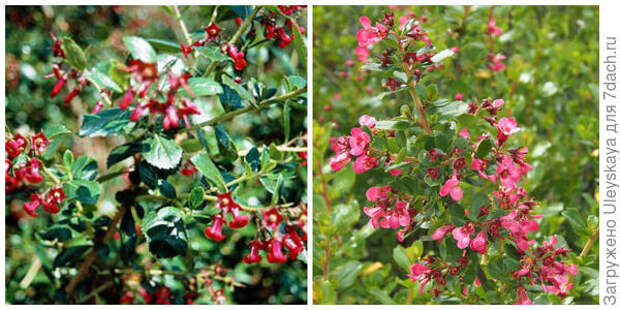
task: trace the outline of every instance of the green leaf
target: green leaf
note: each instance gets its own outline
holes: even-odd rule
[[[445,99],[441,99],[434,102],[432,107],[436,109],[437,113],[438,113],[444,118],[449,119],[453,119],[461,115],[466,113],[469,107],[468,104],[462,101],[457,101],[451,102]]]
[[[84,52],[79,45],[69,37],[64,37],[63,40],[62,47],[66,55],[66,60],[71,66],[80,71],[82,71],[86,68],[87,64],[87,60]]]
[[[147,139],[144,143],[146,149],[143,153],[145,160],[152,165],[158,168],[165,169],[170,169],[175,167],[180,163],[183,151],[181,147],[173,140],[167,139],[158,135],[155,135],[151,138]]]
[[[443,50],[431,57],[431,61],[434,63],[438,63],[449,57],[453,56],[455,53],[450,49],[447,49]]]
[[[256,105],[256,100],[242,85],[238,84],[232,79],[228,76],[223,74],[222,78],[222,82],[229,87],[235,91],[242,99],[247,101],[253,105]]]
[[[131,142],[115,147],[109,154],[107,160],[107,167],[109,168],[115,164],[124,160],[134,155],[143,151],[143,146],[141,142]]]
[[[411,263],[405,250],[399,244],[397,247],[393,248],[393,258],[397,265],[407,272],[410,268],[412,263]]]
[[[489,140],[491,139],[484,139],[479,145],[477,150],[476,153],[476,158],[480,159],[484,159],[489,153],[493,147],[493,143]]]
[[[165,207],[158,210],[151,210],[145,216],[142,222],[143,229],[149,245],[149,249],[154,256],[161,258],[170,258],[175,256],[182,255],[186,252],[187,246],[187,237],[182,219],[183,215],[181,211],[173,207]]]
[[[225,182],[219,170],[211,160],[207,153],[201,153],[196,155],[191,158],[191,161],[196,167],[205,177],[217,185],[219,192],[228,192]]]
[[[261,164],[261,155],[258,151],[256,147],[252,147],[245,157],[245,161],[248,163],[252,170],[252,171],[256,172],[260,170]]]
[[[195,50],[198,51],[199,55],[203,56],[213,62],[219,62],[228,60],[232,61],[233,60],[226,55],[222,53],[220,48],[216,47],[196,47]]]
[[[70,247],[65,249],[57,255],[53,262],[53,268],[61,267],[67,265],[72,265],[68,263],[77,263],[82,257],[92,246],[90,245],[81,245],[77,246]]]
[[[99,174],[97,162],[92,158],[88,156],[80,156],[70,167],[73,180],[74,179],[95,180],[98,174]]]
[[[100,71],[94,68],[86,72],[86,78],[93,83],[98,85],[109,90],[111,90],[117,93],[121,93],[123,91],[120,87],[111,77]]]
[[[424,248],[422,240],[416,240],[411,246],[406,249],[406,252],[410,262],[414,262],[418,261],[421,256],[422,256]],[[409,270],[408,268],[407,271]]]
[[[392,66],[390,65],[383,66],[379,63],[365,63],[361,68],[362,70],[379,71],[388,71],[392,69]]]
[[[173,185],[166,180],[162,180],[159,185],[159,189],[162,195],[166,197],[171,199],[175,199],[176,197],[176,191]]]
[[[362,268],[362,263],[356,260],[352,260],[354,261],[349,261],[344,264],[340,266],[334,271],[333,275],[334,279],[338,282],[338,289],[344,289],[349,287],[353,285],[358,275]]]
[[[190,208],[195,209],[201,206],[204,200],[204,191],[202,187],[194,187],[191,192],[188,199],[188,203],[190,207]]]
[[[181,52],[180,44],[172,41],[162,39],[158,39],[150,38],[151,39],[147,39],[147,42],[151,44],[151,46],[161,53],[176,53]]]
[[[289,141],[290,134],[291,128],[290,120],[291,107],[289,102],[286,102],[283,109],[283,123],[284,129],[285,141]]]
[[[321,283],[319,303],[324,305],[327,304],[335,304],[337,299],[337,295],[334,287],[330,281],[328,280],[323,280]]]
[[[146,63],[153,63],[157,62],[157,55],[155,51],[148,41],[142,38],[133,36],[125,37],[124,36],[123,41],[125,45],[134,59],[140,60]]]
[[[73,238],[73,231],[68,225],[58,224],[54,224],[44,233],[40,236],[45,240],[52,241],[56,239],[61,242],[69,240]]]
[[[83,203],[92,205],[96,204],[102,191],[101,185],[95,181],[87,180],[74,180],[63,183],[63,191],[66,193],[68,201],[75,200],[79,201]]]
[[[72,132],[64,126],[65,125],[59,124],[48,123],[44,126],[43,131],[45,135],[48,139],[52,139],[58,136],[68,134],[72,134]]]
[[[222,86],[218,83],[210,78],[198,77],[193,77],[188,80],[188,84],[194,93],[196,97],[205,96],[209,96],[222,93],[223,91]],[[178,93],[184,96],[189,97],[185,89],[180,89]]]
[[[97,114],[85,114],[80,131],[80,136],[87,136],[91,137],[104,136],[113,136],[126,134],[130,132],[135,125],[135,122],[131,122],[129,118],[131,112],[127,110],[122,110],[117,107],[112,108],[101,111]]]
[[[284,178],[282,174],[278,174],[278,176],[275,184],[276,184],[273,190],[272,194],[271,205],[277,205],[280,197],[280,192],[282,188],[284,180]]]
[[[394,300],[385,292],[374,288],[367,291],[376,298],[383,304],[391,305],[396,304]]]
[[[237,149],[235,145],[226,131],[222,128],[223,127],[219,125],[214,127],[215,134],[220,152],[224,157],[234,161],[238,158],[238,153]]]
[[[481,206],[486,205],[490,202],[489,201],[488,196],[482,193],[476,193],[472,198],[470,205],[468,217],[471,219],[476,220],[476,219],[480,213],[481,209]]]
[[[223,85],[223,92],[219,94],[219,99],[221,104],[225,111],[231,111],[243,108],[242,99],[240,95],[230,87],[226,85]]]
[[[580,212],[573,208],[569,208],[569,209],[562,211],[561,214],[566,218],[573,229],[574,229],[579,233],[583,233],[587,231],[586,228],[586,224],[584,220],[583,216]]]
[[[74,156],[70,149],[66,149],[63,155],[63,162],[65,166],[69,166],[73,165],[74,161]]]
[[[392,130],[403,130],[411,128],[415,126],[415,123],[412,122],[408,120],[380,120],[382,121],[377,121],[376,124],[375,128],[379,129]]]

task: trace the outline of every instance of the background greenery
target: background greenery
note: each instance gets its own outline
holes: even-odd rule
[[[128,53],[121,39],[126,36],[136,36],[182,42],[182,35],[176,21],[163,7],[91,6],[6,7],[6,117],[7,129],[38,132],[51,123],[63,124],[73,132],[78,132],[82,115],[90,112],[98,97],[92,87],[88,87],[68,106],[62,102],[68,87],[56,98],[50,99],[49,94],[56,80],[43,77],[51,72],[52,42],[48,34],[51,30],[59,37],[70,36],[85,50],[89,64],[116,59],[124,62]],[[217,243],[205,238],[203,231],[205,225],[194,223],[189,232],[190,245],[186,257],[156,260],[149,254],[143,235],[138,240],[137,250],[142,267],[182,270],[191,265],[202,266],[220,263],[226,268],[231,268],[235,280],[246,285],[227,295],[228,303],[306,303],[306,264],[300,260],[290,261],[285,264],[270,264],[265,261],[251,266],[241,263],[242,256],[247,253],[246,245],[255,235],[254,224],[230,233],[225,242]],[[62,302],[61,296],[55,295],[60,284],[57,276],[59,271],[50,267],[58,252],[54,246],[40,247],[41,236],[54,222],[53,217],[43,214],[35,218],[27,217],[21,209],[27,194],[23,193],[6,198],[6,303],[48,303]],[[279,87],[285,75],[305,75],[305,65],[300,62],[292,44],[285,49],[280,49],[274,44],[268,43],[252,49],[247,56],[249,65],[244,72],[243,81],[253,77],[270,87]],[[285,143],[281,105],[274,106],[259,113],[249,113],[224,125],[239,151],[246,151],[254,144]],[[103,173],[109,151],[123,142],[123,138],[84,138],[66,136],[55,140],[43,156],[48,160],[56,158],[67,149],[72,150],[76,157],[86,155],[94,157]],[[191,35],[204,36],[203,29],[209,21],[213,7],[181,7],[182,15]],[[112,216],[117,206],[114,194],[125,187],[126,181],[121,178],[105,183],[104,193],[94,213],[97,217]],[[222,29],[220,36],[229,39],[237,28],[234,19],[239,11],[252,10],[244,7],[220,7],[217,22]],[[303,136],[306,130],[306,106],[292,104],[290,137]],[[156,282],[166,284],[172,291],[175,302],[182,303],[185,281],[176,276],[155,277]],[[306,200],[305,185],[286,181],[281,192],[290,201]],[[240,199],[264,199],[265,191],[261,182],[253,182],[240,191]],[[97,297],[96,303],[118,303],[123,288],[119,277],[111,290]],[[97,267],[102,270],[114,268],[119,259],[119,242],[110,242],[109,251],[104,258],[110,265]],[[177,175],[169,178],[179,192],[188,192],[198,181]],[[19,285],[32,265],[36,256],[44,265],[27,288]],[[305,183],[306,167],[288,163],[290,169]],[[219,105],[210,99],[202,99],[197,104],[202,107]],[[208,294],[195,302],[211,303]],[[158,52],[171,52],[160,45],[154,45]],[[305,17],[301,16],[300,25],[305,25]],[[220,163],[232,168],[232,163]],[[209,139],[214,139],[211,128]],[[183,57],[177,49],[176,56]]]
[[[488,97],[506,100],[503,113],[515,117],[522,131],[511,138],[515,144],[529,146],[528,160],[535,168],[521,184],[541,204],[537,210],[545,216],[535,237],[557,234],[561,242],[566,242],[577,256],[598,226],[598,7],[552,7],[514,6],[470,7],[466,15],[464,6],[395,7],[396,19],[410,11],[429,19],[424,26],[438,51],[458,45],[460,52],[445,63],[445,67],[426,74],[438,84],[440,96],[452,97],[461,91],[467,100],[479,100]],[[360,28],[359,17],[364,15],[378,22],[390,8],[375,6],[314,6],[314,86],[313,90],[314,106],[314,241],[314,301],[320,303],[452,303],[451,299],[433,301],[431,295],[417,296],[418,284],[399,283],[408,272],[394,264],[393,249],[399,244],[392,230],[374,230],[367,225],[368,217],[362,213],[367,188],[390,178],[389,174],[375,169],[357,176],[350,165],[334,174],[329,167],[329,138],[348,134],[360,115],[368,114],[380,119],[397,116],[404,101],[411,100],[405,92],[380,99],[374,97],[387,90],[381,76],[372,71],[363,81],[357,81],[359,64],[355,55],[356,40],[355,35]],[[534,303],[557,303],[598,304],[598,240],[586,255],[575,259],[580,271],[574,280],[575,286],[563,301],[553,296],[537,298]],[[491,11],[503,33],[494,41],[494,52],[506,55],[506,70],[494,73],[487,68],[489,45],[486,29]],[[411,258],[421,255],[424,244],[410,237],[402,245]],[[353,68],[344,65],[347,59],[356,61]],[[325,197],[331,205],[331,213],[327,212]],[[380,55],[380,48],[375,48],[370,55]]]

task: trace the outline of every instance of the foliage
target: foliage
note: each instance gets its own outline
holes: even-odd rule
[[[101,303],[211,304],[234,303],[304,303],[306,298],[306,169],[305,164],[306,122],[305,40],[304,33],[305,9],[299,6],[119,7],[45,7],[7,7],[6,162],[6,294],[8,303]]]
[[[315,37],[314,46],[314,100],[313,163],[314,179],[313,300],[318,303],[372,304],[437,303],[527,303],[524,293],[535,303],[598,304],[598,135],[597,87],[598,75],[598,13],[595,7],[451,7],[315,7],[314,12]],[[498,219],[508,212],[498,208],[486,215],[480,207],[499,202],[489,190],[496,184],[470,169],[473,159],[487,159],[492,168],[481,172],[496,173],[496,148],[501,149],[503,138],[498,133],[500,118],[514,119],[521,129],[510,133],[506,148],[529,146],[529,153],[523,160],[534,168],[523,176],[519,183],[538,204],[533,208],[538,228],[527,236],[537,242],[525,251],[503,241],[513,238],[504,231],[503,239],[482,238],[469,250],[454,231],[470,222],[478,224]],[[566,265],[575,264],[580,271],[569,279],[574,285],[565,297],[543,292],[540,282],[522,286],[519,278],[505,271],[521,268],[530,251],[543,245],[543,237],[557,235],[556,249],[563,247],[571,250],[564,259]],[[379,227],[399,228],[398,235],[388,229],[375,229],[372,225],[374,210],[382,202],[376,186],[389,185],[397,191],[386,196],[407,202],[408,217],[401,212],[377,218]],[[398,45],[395,35],[386,35],[381,26],[388,26],[391,12],[395,12],[394,27],[402,26],[407,34],[418,25],[423,30],[409,51],[417,52],[413,58]],[[449,268],[464,251],[469,262],[463,270]],[[396,214],[412,226],[381,222]],[[436,164],[431,150],[436,150],[450,165]],[[442,242],[436,229],[450,223]],[[427,273],[437,269],[437,259],[447,264],[440,268],[441,275]],[[503,99],[503,109],[492,112],[497,98]],[[485,132],[491,136],[477,143],[476,138]],[[471,114],[472,102],[482,111]],[[491,232],[486,229],[476,229],[471,239],[484,231]],[[368,16],[369,22],[357,20],[353,17]],[[342,145],[353,147],[344,156]],[[476,277],[482,286],[473,283]]]

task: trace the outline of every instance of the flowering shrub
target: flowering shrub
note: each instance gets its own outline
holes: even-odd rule
[[[369,94],[374,92],[373,76],[379,76],[386,91],[359,102],[375,107],[345,106],[357,119],[354,125],[334,116],[330,126],[315,125],[315,210],[319,234],[315,238],[315,270],[315,290],[319,292],[315,297],[319,303],[354,302],[351,294],[338,292],[348,287],[361,291],[354,283],[358,275],[372,297],[382,303],[409,303],[430,300],[439,303],[499,303],[522,304],[553,302],[570,303],[580,294],[573,291],[579,280],[588,277],[581,268],[598,235],[595,215],[590,215],[589,229],[574,211],[563,212],[560,218],[581,222],[578,228],[587,240],[580,251],[571,248],[561,232],[548,233],[539,227],[557,220],[547,215],[540,197],[533,196],[526,182],[535,171],[528,154],[531,146],[522,139],[523,125],[513,114],[517,100],[489,88],[455,87],[441,79],[441,75],[463,74],[467,68],[476,67],[491,79],[499,80],[508,67],[504,62],[507,58],[498,52],[503,41],[497,38],[505,32],[495,15],[497,9],[466,8],[448,9],[453,23],[462,27],[455,30],[459,43],[434,41],[442,36],[433,23],[433,17],[395,8],[383,8],[383,14],[361,15],[355,37],[357,62],[343,62],[353,73],[345,72],[339,77],[356,82],[356,90],[367,85]],[[478,35],[488,42],[477,49],[487,49],[488,58],[471,56],[478,64],[463,64],[462,52],[470,49],[469,42],[462,37],[466,23],[471,22],[468,14],[487,17],[484,32]],[[319,124],[340,102],[347,102],[339,92],[321,108],[329,113],[319,113]],[[394,271],[396,281],[381,285],[382,281],[391,271],[382,266],[391,261],[403,269]],[[381,106],[382,99],[398,95],[399,113]],[[360,220],[368,225],[350,233],[342,227],[352,227],[360,213],[364,212]],[[385,236],[373,246],[364,246],[372,234]],[[378,261],[365,263],[356,260],[366,255]],[[381,252],[392,253],[392,258],[380,260]],[[341,132],[339,136],[324,138],[331,131]],[[343,249],[340,242],[353,243]],[[348,187],[354,195],[346,196]]]
[[[294,58],[305,64],[304,6],[175,7],[159,8],[93,8],[97,14],[109,14],[145,25],[149,22],[129,17],[135,12],[171,20],[168,30],[179,33],[179,42],[161,39],[162,29],[149,28],[151,39],[115,32],[117,44],[107,51],[83,49],[92,38],[69,34],[64,27],[52,27],[47,48],[52,52],[31,76],[47,70],[49,82],[39,82],[48,94],[37,99],[58,106],[59,113],[66,113],[66,122],[51,119],[44,124],[34,122],[19,123],[24,118],[10,108],[18,101],[11,94],[20,90],[8,87],[5,169],[6,204],[12,206],[7,221],[19,220],[19,226],[29,226],[33,233],[19,235],[20,228],[11,223],[6,236],[34,243],[31,253],[12,242],[8,245],[7,300],[13,303],[144,303],[148,304],[195,303],[218,304],[240,302],[302,302],[305,298],[305,264],[307,232],[305,184],[305,149],[306,82],[289,59]],[[34,10],[12,8],[11,13],[27,17]],[[264,294],[237,295],[258,285]],[[101,53],[113,54],[117,48],[116,57],[97,57]],[[17,81],[21,87],[30,87],[27,81]],[[262,277],[276,283],[262,285]],[[46,290],[34,289],[46,283]],[[187,17],[197,13],[200,19]]]

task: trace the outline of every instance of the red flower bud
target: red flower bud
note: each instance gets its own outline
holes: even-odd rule
[[[135,95],[135,90],[132,88],[130,88],[124,95],[121,100],[120,107],[123,110],[127,109],[131,104]]]
[[[53,98],[61,91],[65,84],[66,84],[67,80],[63,78],[63,79],[58,80],[51,92],[50,95],[51,98]]]
[[[81,92],[81,88],[78,87],[74,89],[65,97],[64,102],[65,104],[69,104],[73,99],[76,96]]]

